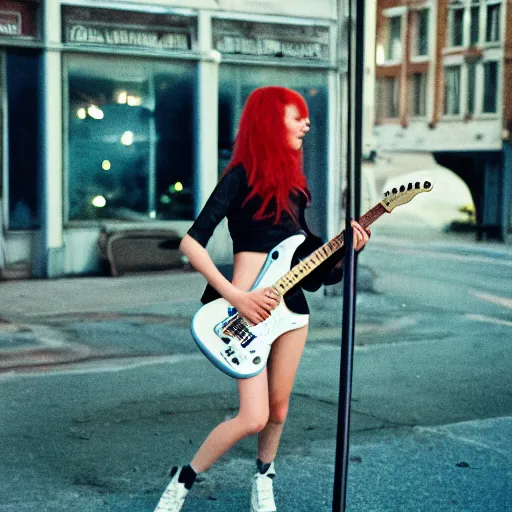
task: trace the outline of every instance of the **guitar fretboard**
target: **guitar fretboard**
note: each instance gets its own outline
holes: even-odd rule
[[[318,249],[302,260],[277,281],[272,285],[282,296],[286,293],[293,287],[336,252],[344,246],[344,231],[343,231]],[[369,226],[387,211],[381,203],[379,203],[362,216],[359,221],[360,225],[365,228]]]

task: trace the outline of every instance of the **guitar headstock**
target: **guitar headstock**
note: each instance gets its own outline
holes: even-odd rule
[[[398,189],[394,188],[390,191],[385,192],[385,198],[381,203],[389,213],[398,206],[408,203],[417,195],[424,192],[430,192],[434,186],[428,181],[424,181],[422,185],[419,181],[414,183],[410,183],[406,186],[402,184]]]

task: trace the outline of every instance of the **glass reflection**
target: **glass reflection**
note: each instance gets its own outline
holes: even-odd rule
[[[187,63],[158,63],[145,61],[135,62],[119,58],[71,56],[68,60],[69,111],[68,155],[68,220],[112,219],[136,221],[181,219],[193,219],[193,123],[195,76],[195,65]],[[99,208],[96,197],[103,197],[106,203]],[[176,182],[183,183],[180,191],[173,187]]]

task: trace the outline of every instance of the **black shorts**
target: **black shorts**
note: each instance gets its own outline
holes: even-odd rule
[[[309,314],[309,309],[307,301],[303,291],[301,287],[296,286],[289,291],[284,297],[285,304],[293,313],[300,314]]]

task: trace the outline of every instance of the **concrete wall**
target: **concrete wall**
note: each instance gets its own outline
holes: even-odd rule
[[[377,151],[444,151],[499,150],[502,146],[502,134],[501,121],[494,119],[481,119],[466,123],[459,121],[441,121],[432,130],[425,121],[410,121],[406,128],[396,124],[385,124],[374,127],[374,132]]]

